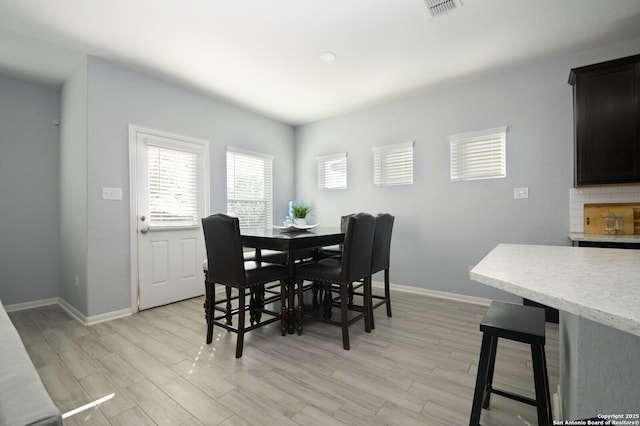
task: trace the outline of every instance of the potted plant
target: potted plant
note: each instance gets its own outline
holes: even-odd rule
[[[292,213],[297,225],[302,226],[306,226],[306,217],[312,209],[308,206],[303,204],[292,205],[291,209]]]

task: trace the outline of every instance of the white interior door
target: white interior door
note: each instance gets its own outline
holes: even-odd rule
[[[135,170],[132,174],[132,196],[132,216],[132,229],[135,233],[135,239],[132,243],[136,275],[132,272],[133,279],[137,281],[137,305],[140,310],[155,307],[204,294],[202,262],[206,257],[206,252],[200,219],[208,212],[208,174],[207,170],[208,142],[131,126],[130,133],[131,154],[136,157],[131,163]]]

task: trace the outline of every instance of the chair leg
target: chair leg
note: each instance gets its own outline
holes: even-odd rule
[[[212,341],[214,321],[215,293],[215,284],[209,281],[207,272],[205,275],[205,302],[204,306],[205,310],[205,316],[207,327],[206,343],[210,344]]]
[[[238,290],[239,291],[238,302],[238,316],[237,337],[236,354],[236,358],[242,357],[243,349],[244,338],[245,324],[245,310],[246,312],[245,288],[241,286]]]
[[[340,286],[341,320],[343,342],[343,348],[346,350],[350,350],[349,334],[348,327],[349,329],[348,318],[348,288],[347,284],[343,283]],[[328,285],[331,286],[331,284]]]
[[[332,296],[332,287],[331,283],[324,283],[324,289],[323,312],[323,319],[331,319],[332,315],[332,303],[333,305]]]
[[[312,303],[314,307],[318,305],[318,295],[319,291],[318,286],[318,282],[316,281],[315,280],[312,284]]]
[[[483,336],[480,356],[473,401],[469,425],[471,426],[475,426],[479,425],[481,414],[483,399],[486,387],[488,367],[490,359],[491,339],[493,338],[484,332]]]
[[[375,329],[375,325],[373,317],[372,300],[372,281],[371,276],[364,278],[363,283],[364,287],[363,304],[364,314],[365,332],[370,333],[372,329]]]
[[[264,307],[265,285],[263,284],[258,286],[255,290],[255,311],[254,315],[256,323],[260,324],[261,320],[262,314]]]
[[[296,281],[288,280],[287,297],[287,330],[289,334],[293,334],[295,330],[295,317],[296,313],[295,311],[296,285]]]
[[[539,424],[552,424],[552,418],[550,406],[550,399],[547,379],[544,377],[545,369],[544,346],[540,345],[531,345],[531,350],[534,374],[535,396],[537,409],[538,421]]]
[[[548,373],[546,359],[546,355],[543,346],[542,348],[542,361],[544,373],[543,373],[545,381],[546,397],[546,402],[548,409],[549,424],[551,424],[553,420],[551,400],[549,382],[548,377]]]
[[[350,308],[353,304],[354,292],[354,288],[353,283],[349,283],[348,286],[348,306],[350,306]]]
[[[227,286],[225,290],[226,290],[226,298],[227,296],[226,303],[226,324],[228,325],[232,325],[232,315],[231,298],[231,294],[232,290],[231,287]]]
[[[287,331],[287,294],[288,280],[280,280],[280,287],[281,317],[281,332],[282,336],[285,336]]]
[[[297,282],[298,295],[297,318],[297,329],[298,335],[302,335],[303,306],[304,302],[304,287],[303,289],[304,279]]]
[[[257,292],[255,287],[251,287],[249,290],[249,318],[251,326],[255,324],[257,320],[256,316],[257,308]]]
[[[311,285],[311,292],[313,295],[313,306],[318,306],[318,300],[321,300],[322,300],[322,283],[317,282],[319,281],[314,281]],[[318,299],[318,295],[320,298]]]
[[[387,267],[384,271],[384,281],[385,279],[384,286],[385,296],[387,315],[388,317],[392,317],[391,303],[390,298],[390,290],[389,285],[390,287],[389,269]]]
[[[492,386],[495,367],[495,361],[497,352],[498,338],[492,335],[491,339],[489,360],[486,383],[485,388],[485,393],[483,397],[483,404],[481,408],[488,409],[490,404],[491,393],[493,389]]]

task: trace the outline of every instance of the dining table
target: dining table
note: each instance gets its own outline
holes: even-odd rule
[[[338,227],[320,226],[297,228],[292,226],[287,228],[282,227],[260,228],[247,228],[241,230],[241,240],[244,247],[256,249],[256,259],[260,259],[262,250],[271,250],[286,253],[288,272],[288,277],[286,285],[287,299],[286,309],[287,313],[286,330],[289,334],[293,334],[295,330],[295,306],[296,266],[295,251],[332,246],[344,243],[344,232]]]

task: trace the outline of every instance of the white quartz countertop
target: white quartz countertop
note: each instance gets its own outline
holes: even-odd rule
[[[640,250],[530,245],[500,244],[470,271],[470,279],[591,320],[640,336]]]

